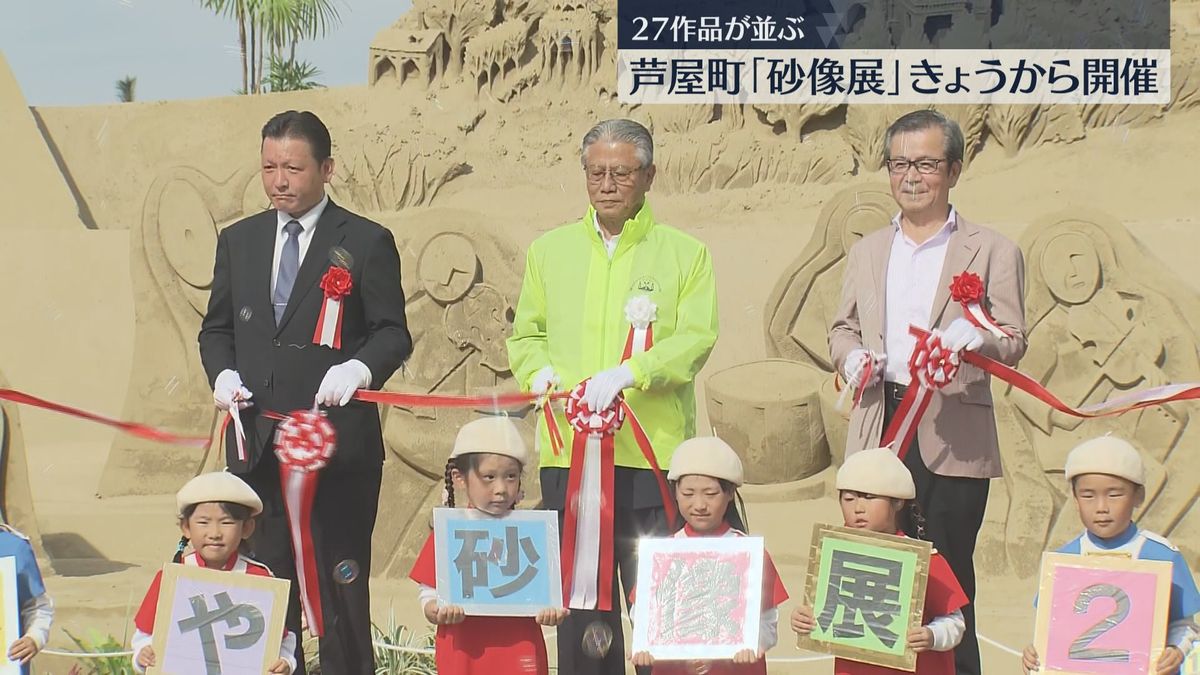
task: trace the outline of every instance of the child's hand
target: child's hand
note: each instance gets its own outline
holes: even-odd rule
[[[762,659],[765,654],[763,652],[750,649],[743,649],[735,654],[732,661],[736,664],[753,664]]]
[[[800,635],[807,635],[811,633],[815,627],[815,622],[813,617],[812,608],[805,606],[797,606],[792,612],[790,621],[793,631]]]
[[[460,606],[449,605],[445,606],[439,606],[436,600],[431,600],[424,606],[424,613],[427,620],[434,625],[452,625],[460,623],[465,620],[465,610]]]
[[[694,660],[686,661],[686,666],[688,675],[708,675],[710,668],[709,661]]]
[[[285,659],[280,658],[273,663],[268,672],[272,675],[291,675],[291,667]]]
[[[1022,664],[1023,672],[1027,675],[1032,672],[1036,672],[1040,670],[1040,663],[1038,654],[1032,643],[1024,649],[1022,656]]]
[[[32,637],[25,636],[12,643],[8,652],[8,658],[13,661],[18,661],[22,664],[28,663],[39,651],[39,647]]]
[[[926,627],[918,627],[910,630],[907,637],[908,646],[918,653],[930,650],[933,645],[933,634],[932,630]]]
[[[1166,648],[1158,660],[1155,667],[1157,675],[1170,675],[1178,671],[1184,659],[1182,651],[1177,647],[1172,645]]]
[[[642,651],[633,654],[630,660],[635,666],[644,667],[652,667],[654,664],[654,659],[647,651]]]
[[[143,669],[154,666],[156,662],[155,655],[152,646],[146,646],[137,654],[137,665]]]
[[[535,618],[536,623],[546,626],[558,626],[562,624],[565,619],[570,613],[568,609],[560,607],[554,608],[544,608],[539,611]]]

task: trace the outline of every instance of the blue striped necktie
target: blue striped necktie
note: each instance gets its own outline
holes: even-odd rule
[[[299,235],[302,230],[301,224],[294,219],[284,226],[287,237],[282,248],[273,296],[273,307],[276,324],[279,324],[287,306],[289,298],[295,282],[299,265]]]

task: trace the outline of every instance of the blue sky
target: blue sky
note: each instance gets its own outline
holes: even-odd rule
[[[13,70],[28,104],[37,106],[80,105],[115,102],[115,81],[128,75],[137,77],[136,100],[195,98],[229,95],[241,86],[236,24],[203,8],[198,0],[0,0],[0,49]],[[408,11],[411,0],[335,0],[342,19],[340,26],[322,39],[300,45],[298,55],[321,69],[318,81],[328,86],[366,83],[368,47],[375,34]]]

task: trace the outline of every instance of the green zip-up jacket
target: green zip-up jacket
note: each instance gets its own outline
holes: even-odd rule
[[[549,364],[567,390],[596,373],[619,365],[630,328],[624,312],[628,299],[645,294],[657,305],[657,318],[652,327],[653,347],[629,359],[636,386],[625,391],[626,400],[649,435],[659,465],[665,473],[675,448],[695,431],[694,378],[704,364],[718,336],[718,320],[715,281],[708,249],[697,239],[656,221],[647,202],[634,217],[626,222],[611,260],[594,223],[594,210],[590,205],[582,220],[556,228],[536,239],[528,249],[522,291],[517,305],[512,334],[507,343],[512,372],[526,392],[535,374]],[[566,448],[560,456],[553,455],[543,418],[539,415],[538,445],[543,467],[569,467],[572,432],[556,405]],[[649,468],[626,424],[617,434],[615,456],[616,466]]]

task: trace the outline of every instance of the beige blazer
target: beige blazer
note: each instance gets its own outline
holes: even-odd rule
[[[1024,261],[1019,247],[998,233],[957,217],[957,228],[949,240],[938,290],[932,308],[929,327],[942,329],[964,314],[959,304],[950,302],[949,286],[953,277],[964,271],[976,272],[985,283],[987,308],[997,323],[1012,335],[999,339],[985,331],[980,353],[1014,367],[1026,350],[1024,311]],[[918,427],[916,436],[926,465],[939,475],[981,478],[999,477],[1002,472],[989,374],[964,363],[955,380],[935,394]],[[829,331],[829,343],[832,360],[839,373],[847,356],[857,347],[884,353],[887,266],[896,229],[891,225],[862,238],[849,252],[839,307]],[[882,438],[884,410],[882,379],[863,392],[861,403],[850,415],[846,454],[877,446]]]

